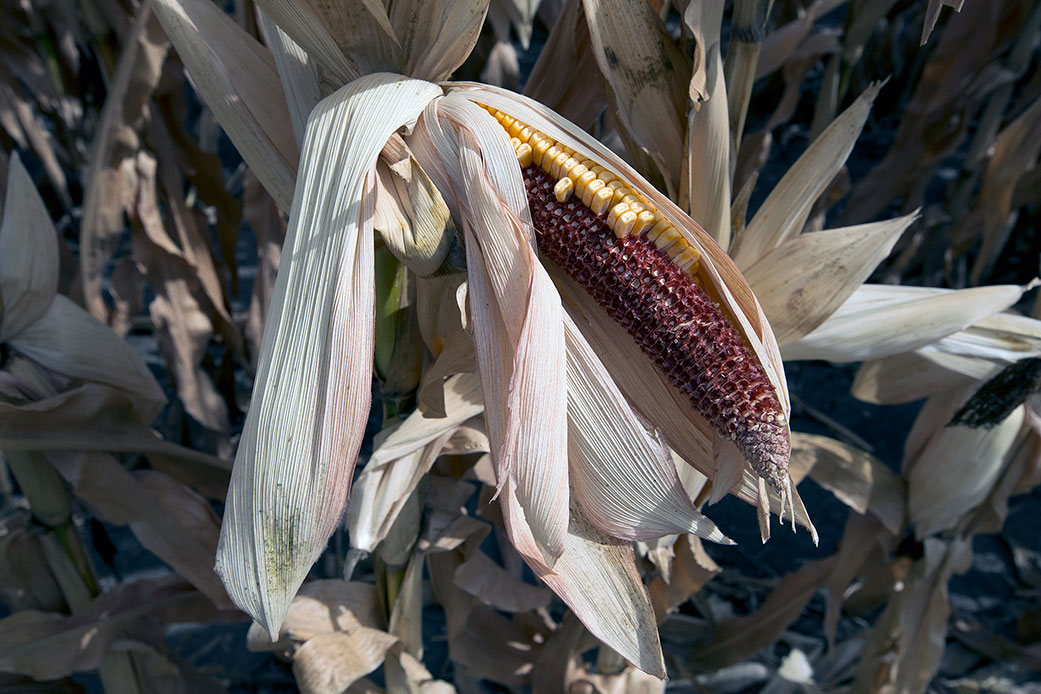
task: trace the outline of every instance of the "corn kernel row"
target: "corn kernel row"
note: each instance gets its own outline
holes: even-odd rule
[[[699,253],[685,241],[681,234],[640,195],[604,167],[507,114],[490,107],[486,107],[507,132],[522,169],[535,164],[558,180],[554,188],[554,195],[559,202],[565,202],[573,195],[594,212],[602,217],[618,238],[643,234],[670,257],[676,265],[693,277],[698,269]]]

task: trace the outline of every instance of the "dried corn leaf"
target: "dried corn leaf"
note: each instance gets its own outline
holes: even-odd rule
[[[277,638],[274,642],[259,624],[253,623],[247,635],[247,645],[250,651],[276,651],[289,653],[295,644],[314,635],[351,630],[361,626],[380,630],[384,623],[377,589],[374,584],[333,579],[311,581],[304,584],[290,606]]]
[[[55,296],[58,285],[58,237],[46,208],[30,176],[16,153],[10,159],[0,232],[0,342],[6,342],[37,320],[47,311]]]
[[[773,189],[742,234],[733,257],[738,266],[745,269],[749,268],[768,252],[801,232],[814,203],[846,161],[865,123],[875,98],[883,83],[873,83],[860,95],[856,101],[833,121],[808,148]]]
[[[547,607],[553,595],[548,590],[531,585],[512,575],[490,559],[483,552],[477,551],[456,569],[454,576],[455,583],[463,590],[479,599],[483,603],[502,611],[511,613],[524,612]]]
[[[827,580],[836,565],[836,557],[804,563],[801,569],[787,575],[777,586],[759,609],[753,614],[720,621],[712,631],[711,640],[695,649],[691,663],[700,670],[713,670],[745,660],[776,641],[778,637],[801,613],[814,594]]]
[[[861,400],[876,404],[901,404],[919,400],[952,388],[963,387],[987,378],[997,372],[1000,367],[988,360],[952,354],[931,349],[922,349],[864,363],[858,371],[851,388],[851,394]]]
[[[133,176],[127,176],[124,167],[132,163],[140,142],[140,131],[145,124],[151,95],[158,84],[169,44],[149,4],[142,7],[123,42],[124,46],[110,81],[91,148],[88,167],[83,179],[86,186],[80,230],[79,260],[84,302],[93,315],[101,321],[108,321],[108,309],[102,297],[102,288],[108,264],[125,229],[123,212],[132,197]]]
[[[282,209],[288,210],[291,205],[299,155],[292,128],[285,125],[292,122],[275,65],[270,53],[215,5],[204,0],[157,0],[155,11],[185,65],[195,87],[210,107],[243,158]]]
[[[318,71],[315,60],[263,11],[258,9],[258,13],[264,30],[266,45],[270,48],[281,82],[286,99],[296,141],[298,147],[302,146],[308,114],[321,99],[321,89]]]
[[[659,625],[671,612],[684,603],[722,570],[705,551],[699,538],[690,535],[680,537],[675,543],[675,554],[668,570],[663,570],[662,575],[655,578],[648,588]]]
[[[972,282],[977,285],[994,264],[1006,241],[1009,218],[1012,212],[1012,198],[1016,183],[1025,172],[1035,166],[1041,149],[1041,98],[1037,98],[1033,104],[1001,131],[994,144],[994,152],[987,164],[977,205],[982,211],[984,222],[982,242],[971,275]]]
[[[204,498],[166,475],[153,471],[128,472],[113,455],[101,453],[54,453],[49,456],[58,471],[72,487],[73,491],[91,510],[93,514],[110,523],[129,526],[141,545],[168,564],[220,608],[232,606],[213,569],[211,560],[216,549],[219,530],[219,521]]]
[[[180,606],[197,595],[193,589],[176,576],[168,579],[135,581],[118,585],[95,599],[84,611],[72,616],[51,612],[21,611],[0,620],[0,671],[24,673],[38,680],[52,680],[78,672],[97,669],[108,653],[113,640],[128,623],[154,611]]]
[[[810,333],[828,318],[870,275],[874,269],[890,252],[901,235],[917,218],[917,213],[904,217],[858,226],[799,235],[767,252],[745,272],[745,277],[759,298],[780,345],[792,343]]]
[[[960,12],[964,4],[965,0],[928,0],[928,4],[924,21],[920,44],[924,46],[927,42],[932,32],[939,17],[940,11],[942,6],[947,6],[953,8],[954,12]]]
[[[684,182],[681,188],[680,204],[688,209],[690,216],[701,224],[725,251],[730,245],[731,222],[730,157],[730,125],[720,46],[720,30],[724,3],[720,0],[708,2],[690,2],[684,14],[684,21],[693,33],[696,43],[696,60],[688,92],[695,106],[688,114],[686,138],[687,147],[683,170]]]
[[[902,482],[882,461],[855,447],[828,437],[798,432],[793,432],[792,465],[806,465],[813,480],[832,493],[841,501],[859,514],[872,513],[887,530],[895,535],[903,528],[905,499]]]
[[[857,677],[850,690],[853,694],[865,694],[883,689],[901,692],[923,692],[938,670],[944,650],[950,612],[947,586],[952,574],[966,571],[971,563],[971,543],[963,538],[948,542],[928,538],[924,544],[924,558],[916,562],[906,580],[904,589],[894,594],[876,625],[864,650],[857,672]]]
[[[152,416],[144,419],[137,401],[125,392],[97,384],[86,384],[46,399],[22,405],[0,402],[0,450],[91,450],[98,451],[159,453],[224,470],[228,469],[227,463],[213,456],[166,441],[146,427]]]
[[[477,41],[488,10],[488,0],[395,0],[390,7],[390,20],[401,42],[404,73],[413,77],[434,82],[445,80],[459,67],[470,53]]]
[[[589,78],[598,68],[591,46],[588,26],[584,16],[581,0],[567,0],[559,16],[552,26],[552,31],[535,64],[525,86],[524,95],[552,108],[558,113],[587,130],[592,131],[605,107],[606,99],[604,81]]]
[[[332,692],[341,692],[358,680],[372,672],[382,664],[389,649],[399,642],[397,638],[380,630],[359,626],[350,630],[314,635],[296,648],[293,654],[293,672],[301,692],[305,694],[326,694]]]
[[[797,342],[785,345],[781,351],[786,359],[825,359],[838,362],[877,359],[918,349],[964,329],[987,317],[1005,310],[1019,300],[1025,288],[1013,285],[1001,285],[961,290],[924,290],[920,288],[864,284],[843,305],[815,330]]]
[[[661,21],[645,0],[582,0],[594,55],[608,86],[609,103],[627,150],[640,171],[675,199],[678,195],[683,163],[685,118],[690,67],[673,43]]]

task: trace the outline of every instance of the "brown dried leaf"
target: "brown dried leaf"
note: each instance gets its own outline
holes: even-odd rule
[[[359,626],[350,630],[314,635],[296,649],[293,656],[293,672],[301,691],[306,694],[326,694],[332,692],[340,692],[381,665],[388,651],[399,640],[386,632]]]
[[[806,464],[810,469],[810,474],[814,481],[833,493],[837,498],[859,514],[872,513],[888,531],[898,534],[904,522],[904,501],[903,486],[900,480],[882,461],[855,447],[829,437],[798,432],[792,432],[792,465]]]
[[[120,525],[128,524],[138,541],[195,586],[220,609],[232,606],[213,569],[212,558],[216,550],[220,522],[204,498],[162,473],[151,471],[129,472],[113,456],[103,453],[71,453],[53,452],[49,456],[55,467],[72,487],[75,494],[89,506],[94,514],[107,522]]]
[[[488,10],[488,0],[436,0],[396,0],[390,7],[390,20],[402,44],[404,73],[413,77],[435,82],[445,80],[460,66],[470,53],[477,41]]]
[[[259,624],[251,625],[247,638],[247,645],[250,651],[270,651],[289,652],[295,643],[315,635],[349,631],[361,627],[380,630],[384,624],[377,588],[372,584],[334,579],[309,581],[303,585],[290,605],[276,641],[272,642],[271,638]]]
[[[82,279],[84,303],[95,317],[107,324],[110,316],[101,292],[108,264],[125,229],[123,212],[133,198],[134,176],[128,176],[125,167],[132,165],[146,121],[152,94],[158,84],[170,45],[149,5],[145,5],[135,18],[109,83],[106,99],[102,108],[91,149],[88,168],[84,177],[85,184],[83,217],[80,228],[80,271]]]
[[[923,558],[915,563],[903,589],[892,596],[885,611],[878,620],[863,654],[851,692],[861,694],[883,690],[906,692],[923,692],[938,670],[945,646],[950,608],[947,585],[952,574],[966,571],[971,563],[971,542],[965,539],[956,539],[948,543],[937,539],[926,539]]]
[[[953,8],[956,13],[961,11],[963,5],[965,0],[928,0],[928,4],[924,21],[922,34],[920,44],[924,46],[927,42],[934,28],[939,16],[940,12],[942,6],[948,6]]]
[[[22,405],[0,402],[0,450],[63,450],[158,453],[229,471],[230,463],[210,455],[183,447],[162,439],[142,421],[138,401],[126,393],[99,384],[85,384],[50,398]]]
[[[692,535],[680,536],[675,545],[675,552],[668,575],[656,577],[649,587],[652,602],[659,624],[665,620],[672,611],[685,602],[722,570],[704,550],[700,538]]]
[[[485,604],[505,612],[524,612],[546,607],[552,598],[552,594],[548,590],[534,586],[510,574],[490,559],[483,552],[477,551],[456,569],[454,576],[455,583],[463,590],[479,599]]]
[[[598,67],[592,51],[589,33],[581,0],[568,0],[556,21],[552,25],[552,31],[533,68],[525,87],[524,94],[546,105],[586,130],[591,130],[606,106],[606,94],[603,80],[588,78]]]
[[[111,642],[129,622],[156,610],[174,607],[192,599],[197,593],[178,577],[158,580],[142,580],[121,584],[95,599],[84,611],[72,616],[49,612],[22,611],[0,620],[0,671],[24,673],[38,680],[55,679],[79,672],[98,668],[108,652]]]
[[[775,642],[777,638],[800,614],[814,594],[828,579],[836,565],[836,556],[805,563],[802,568],[786,576],[757,611],[750,615],[728,619],[717,624],[710,642],[695,649],[693,656],[693,664],[700,669],[713,670],[750,658],[759,651]]]

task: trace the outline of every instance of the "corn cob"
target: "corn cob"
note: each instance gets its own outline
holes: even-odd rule
[[[734,441],[758,474],[779,490],[786,488],[790,446],[783,412],[775,390],[751,349],[708,293],[698,284],[699,254],[655,208],[610,171],[499,110],[488,109],[508,133],[521,166],[539,250],[584,287],[614,320],[620,322],[671,384],[687,395],[692,406],[722,435]]]

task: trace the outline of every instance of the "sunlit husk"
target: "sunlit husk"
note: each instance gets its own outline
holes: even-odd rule
[[[384,143],[398,127],[414,122],[420,111],[440,90],[431,84],[390,75],[370,75],[351,84],[320,104],[311,115],[283,256],[265,330],[253,396],[234,467],[216,565],[234,602],[275,635],[290,601],[339,520],[346,501],[355,461],[368,417],[373,355],[373,247],[374,163]]]

